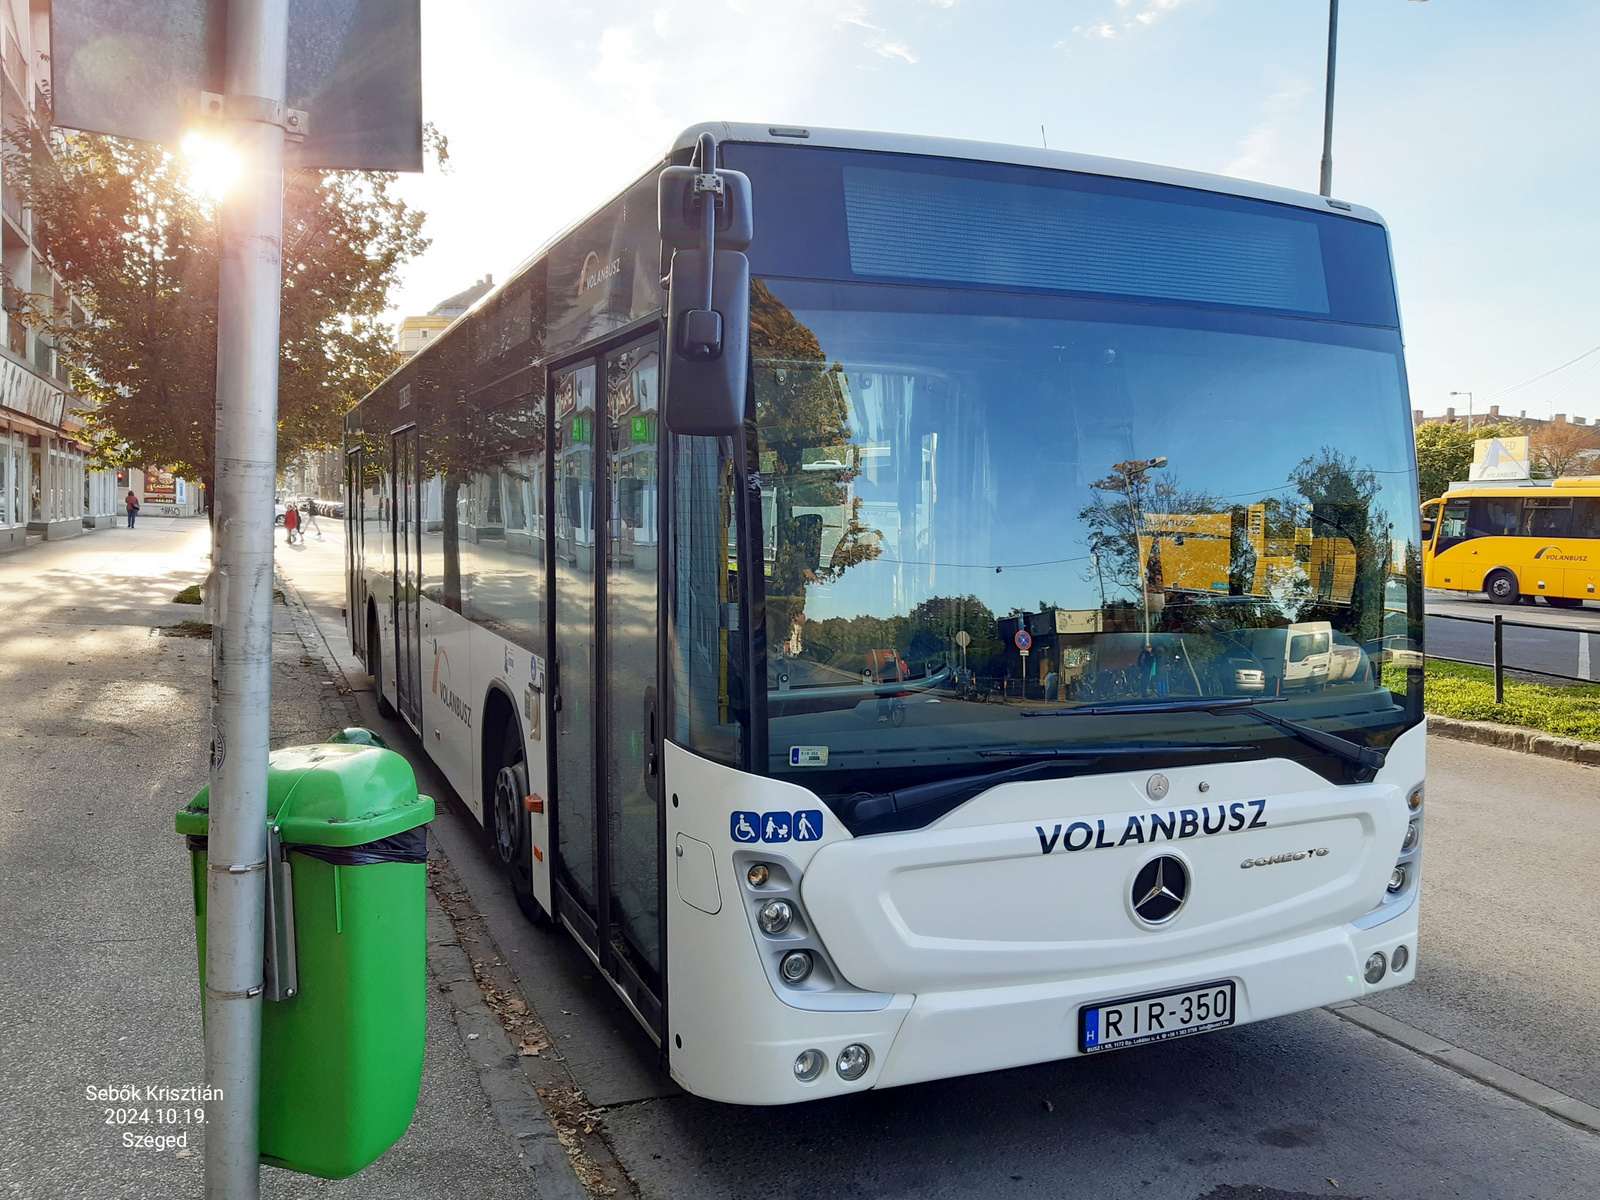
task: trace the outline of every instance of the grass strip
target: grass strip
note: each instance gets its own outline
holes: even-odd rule
[[[1588,741],[1600,741],[1600,685],[1541,685],[1505,678],[1503,704],[1494,704],[1493,669],[1428,659],[1425,669],[1424,708],[1428,713],[1463,720],[1489,721],[1534,729],[1554,735]],[[1389,664],[1384,668],[1385,684],[1399,694],[1405,691],[1405,671]]]

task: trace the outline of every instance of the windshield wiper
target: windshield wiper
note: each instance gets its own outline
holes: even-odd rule
[[[1197,699],[1161,702],[1138,702],[1116,705],[1087,706],[1076,708],[1023,712],[1023,716],[1030,717],[1140,713],[1174,713],[1196,711],[1214,713],[1237,711],[1280,729],[1306,743],[1357,765],[1358,782],[1368,782],[1387,763],[1384,751],[1361,745],[1302,723],[1283,718],[1261,710],[1259,704],[1282,702],[1282,698],[1258,701],[1249,698]]]
[[[1025,758],[1029,761],[1010,767],[938,780],[885,792],[855,794],[841,802],[841,818],[853,824],[869,822],[897,813],[949,800],[964,801],[1000,783],[1022,777],[1036,770],[1067,760],[1091,761],[1106,757],[1142,755],[1151,753],[1214,754],[1245,751],[1251,747],[1239,745],[1146,742],[1141,744],[1124,744],[1032,749],[993,749],[976,751],[982,757]]]

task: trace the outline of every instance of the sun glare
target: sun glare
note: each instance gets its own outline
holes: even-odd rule
[[[233,148],[197,130],[192,130],[183,137],[180,147],[188,162],[190,186],[197,192],[217,201],[221,201],[240,174],[241,164],[238,154]]]

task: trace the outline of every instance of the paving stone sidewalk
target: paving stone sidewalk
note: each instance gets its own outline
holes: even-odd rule
[[[0,645],[0,978],[0,1200],[121,1197],[166,1200],[202,1194],[203,1134],[192,1128],[188,1153],[131,1149],[85,1089],[131,1084],[195,1085],[204,1079],[188,864],[172,816],[206,781],[210,639],[172,635],[201,613],[170,598],[205,574],[209,534],[203,521],[149,519],[132,531],[113,529],[0,557],[0,593],[8,598]],[[382,1160],[352,1180],[333,1183],[266,1168],[264,1196],[491,1200],[547,1193],[492,1110],[443,992],[431,985],[422,1099],[409,1132]],[[319,740],[353,720],[355,708],[331,680],[286,604],[274,607],[273,745]]]

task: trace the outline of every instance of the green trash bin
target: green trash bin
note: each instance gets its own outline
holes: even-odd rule
[[[405,1133],[418,1101],[425,1037],[425,824],[434,817],[434,801],[418,794],[411,765],[391,750],[360,744],[323,744],[278,750],[270,755],[268,820],[277,830],[290,882],[286,895],[292,900],[295,983],[292,995],[263,1004],[259,1140],[261,1162],[324,1178],[343,1179],[371,1164]],[[208,788],[176,816],[177,831],[188,836],[197,927],[202,1003],[204,999]]]

